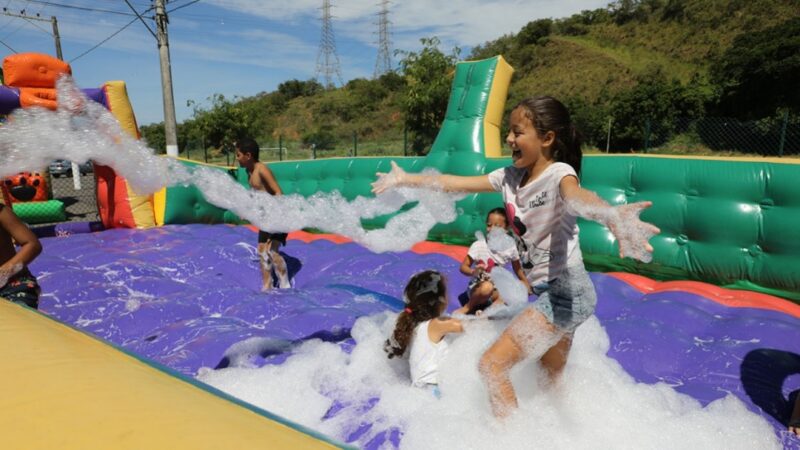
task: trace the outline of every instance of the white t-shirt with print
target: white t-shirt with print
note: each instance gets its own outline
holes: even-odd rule
[[[567,176],[577,176],[573,168],[565,163],[555,162],[549,166],[535,179],[523,187],[519,186],[526,173],[526,169],[519,169],[511,166],[495,170],[488,175],[489,180],[494,189],[502,193],[509,224],[516,235],[520,258],[525,273],[532,286],[540,283],[558,278],[564,268],[582,262],[582,257],[579,245],[576,216],[570,213],[565,201],[561,196],[559,186],[562,179]]]
[[[512,247],[501,252],[496,252],[490,249],[486,240],[484,239],[478,239],[472,244],[468,250],[468,254],[474,263],[482,262],[488,267],[490,267],[489,259],[494,261],[494,266],[503,266],[512,261],[519,260],[520,258],[517,247]]]

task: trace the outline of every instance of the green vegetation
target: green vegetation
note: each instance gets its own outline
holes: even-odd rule
[[[619,0],[601,9],[585,11],[567,18],[534,20],[517,32],[473,48],[468,59],[482,59],[501,54],[516,68],[507,105],[509,110],[522,98],[533,95],[552,95],[567,103],[589,146],[605,150],[677,152],[724,155],[741,153],[800,154],[800,11],[795,0]],[[252,135],[266,148],[286,147],[290,158],[383,154],[425,153],[430,146],[444,116],[457,49],[449,53],[441,52],[437,38],[426,38],[420,52],[402,52],[399,73],[389,73],[376,80],[356,79],[337,89],[327,89],[314,80],[288,80],[275,91],[244,98],[229,99],[217,94],[208,99],[208,107],[192,102],[194,117],[179,125],[179,148],[189,150],[194,160],[206,150],[220,160],[238,135]],[[141,127],[143,136],[153,148],[165,148],[161,123]],[[711,121],[707,116],[726,116],[743,122]],[[265,152],[265,160],[287,157],[273,150]],[[736,130],[729,136],[719,135],[725,129]]]

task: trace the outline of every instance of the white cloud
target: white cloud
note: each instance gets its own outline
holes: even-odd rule
[[[604,7],[608,0],[572,0],[555,2],[547,0],[499,0],[490,2],[479,0],[457,0],[433,3],[429,0],[399,0],[390,4],[390,19],[392,28],[398,42],[418,44],[419,37],[436,35],[446,42],[461,46],[474,46],[496,38],[504,34],[516,32],[529,21],[544,18],[562,18],[583,10]],[[335,18],[334,30],[338,35],[347,36],[372,45],[376,39],[375,32],[379,8],[377,0],[362,0],[338,1],[332,0],[332,14]],[[283,0],[266,3],[256,0],[212,0],[208,2],[221,8],[241,12],[275,20],[288,20],[321,16],[319,0]]]

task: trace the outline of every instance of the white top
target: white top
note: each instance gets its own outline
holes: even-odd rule
[[[511,228],[520,239],[517,240],[521,263],[531,286],[558,278],[565,267],[583,262],[578,239],[579,228],[576,223],[576,216],[571,213],[560,193],[560,181],[567,176],[577,176],[573,168],[566,163],[556,162],[549,166],[534,180],[523,187],[518,186],[527,171],[511,166],[495,170],[488,175],[489,180],[494,189],[502,193],[508,218],[513,217]]]
[[[409,363],[412,385],[420,387],[423,387],[427,384],[438,384],[438,371],[440,362],[444,357],[448,348],[448,344],[445,336],[437,343],[433,343],[428,336],[428,330],[430,319],[417,325],[414,331],[410,347]]]
[[[468,254],[474,263],[483,262],[487,268],[487,272],[491,272],[491,268],[495,266],[503,266],[510,262],[521,259],[517,248],[512,246],[512,247],[501,252],[496,252],[489,248],[487,241],[484,239],[478,239],[469,247]],[[492,263],[488,262],[491,260],[495,262]]]

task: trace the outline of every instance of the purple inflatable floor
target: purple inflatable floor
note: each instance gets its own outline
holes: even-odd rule
[[[467,279],[458,272],[458,262],[440,254],[375,254],[355,244],[337,244],[322,240],[306,243],[291,239],[284,251],[294,289],[261,293],[258,263],[253,248],[257,235],[245,227],[191,225],[145,230],[116,230],[43,239],[44,251],[31,267],[42,282],[41,311],[145,357],[192,377],[200,367],[224,367],[227,363],[224,352],[233,344],[255,336],[286,343],[318,338],[348,345],[350,327],[358,317],[401,307],[402,287],[411,274],[423,269],[436,269],[448,275],[453,310],[457,295],[465,290]],[[599,296],[597,315],[612,340],[609,353],[637,380],[649,383],[664,381],[705,404],[733,392],[752,410],[770,420],[786,448],[800,448],[800,442],[785,432],[791,401],[800,389],[800,319],[778,312],[752,308],[730,308],[701,296],[683,292],[668,292],[645,295],[617,278],[601,274],[592,274]],[[283,354],[265,349],[254,364],[279,363]]]

